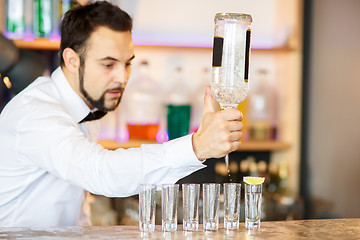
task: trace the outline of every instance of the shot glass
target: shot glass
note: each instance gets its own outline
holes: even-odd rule
[[[199,220],[199,204],[200,188],[200,184],[182,184],[183,202],[183,230],[186,231],[196,231],[198,230]]]
[[[155,221],[156,199],[156,185],[150,184],[145,184],[140,186],[139,201],[139,230],[143,232],[153,232],[155,228]]]
[[[248,229],[259,229],[260,227],[261,208],[262,188],[262,184],[257,185],[249,184],[245,183],[245,228]]]
[[[210,184],[203,184],[203,226],[204,230],[209,230],[214,231],[218,230],[218,223],[219,221],[218,214],[220,198],[220,184],[212,183],[208,183]]]
[[[177,229],[177,211],[178,203],[179,185],[177,184],[163,184],[162,187],[162,230],[165,231],[176,231]]]
[[[239,183],[224,183],[224,228],[227,230],[234,230],[239,229],[240,207],[241,188],[241,184]]]

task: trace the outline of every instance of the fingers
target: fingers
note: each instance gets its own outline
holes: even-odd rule
[[[235,142],[239,142],[239,141],[241,138],[243,134],[241,133],[243,132],[238,131],[236,132],[232,132],[228,134],[225,137],[224,135],[224,140],[222,142],[225,146],[228,145],[225,149],[225,151],[227,147],[229,151],[232,149],[231,145]]]
[[[237,133],[235,138],[234,136],[235,141],[225,141],[221,146],[222,154],[218,157],[224,157],[225,155],[235,151],[239,150],[242,143],[243,142],[239,141],[239,137],[242,136],[242,133]]]
[[[240,130],[238,131],[228,132],[228,133],[224,135],[224,143],[228,142],[229,143],[231,144],[232,142],[236,142],[240,140],[242,138],[243,134]]]
[[[226,109],[222,111],[220,111],[220,113],[222,116],[223,120],[228,121],[242,121],[243,119],[243,115],[241,111],[237,109]]]
[[[241,131],[243,128],[243,123],[239,121],[228,121],[223,123],[223,128],[224,130],[232,132],[233,131]]]
[[[206,91],[204,99],[203,114],[209,112],[215,112],[215,109],[213,103],[214,100],[211,93],[211,88],[212,87],[208,86],[206,87]]]
[[[242,143],[240,142],[242,141],[234,141],[236,142],[232,142],[231,147],[230,153],[231,152],[232,152],[236,151],[240,149]]]
[[[229,122],[225,122],[223,126],[222,125],[222,130],[219,136],[221,136],[221,140],[220,138],[219,141],[224,147],[224,151],[227,153],[234,151],[236,151],[239,147],[241,143],[240,140],[244,134],[240,131],[243,129],[243,125],[241,122],[237,121],[231,121]]]
[[[232,142],[236,142],[240,140],[242,138],[243,134],[241,131],[235,131],[237,132],[232,132],[228,135],[230,135],[229,137],[229,141]]]

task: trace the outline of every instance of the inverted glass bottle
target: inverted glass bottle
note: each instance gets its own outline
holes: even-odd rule
[[[223,109],[228,108],[234,108],[245,99],[248,93],[249,65],[250,48],[251,28],[252,19],[251,15],[238,13],[218,13],[215,17],[214,43],[213,48],[213,67],[212,90],[213,95]]]

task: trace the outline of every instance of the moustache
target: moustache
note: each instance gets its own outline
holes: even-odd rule
[[[113,88],[110,89],[107,89],[106,92],[112,92],[117,91],[122,93],[125,89],[125,87],[121,86]]]

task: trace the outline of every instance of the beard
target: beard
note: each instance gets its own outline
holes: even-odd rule
[[[101,111],[105,112],[114,111],[120,103],[124,90],[124,87],[121,86],[109,89],[108,89],[101,95],[99,99],[95,99],[92,97],[90,95],[86,90],[84,86],[84,70],[85,68],[84,59],[81,55],[80,57],[80,61],[79,74],[79,79],[80,91],[88,102],[94,107]],[[105,96],[107,92],[111,92],[112,91],[118,91],[120,92],[120,96],[115,105],[109,108],[105,106]]]

